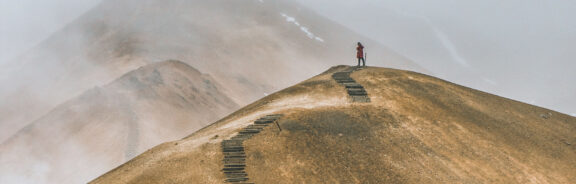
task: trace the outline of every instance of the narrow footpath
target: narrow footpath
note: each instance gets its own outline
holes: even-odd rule
[[[226,183],[249,184],[254,184],[248,180],[250,180],[247,172],[246,171],[246,153],[243,144],[244,141],[249,139],[262,131],[271,124],[276,123],[284,115],[280,114],[274,114],[270,115],[267,115],[258,119],[251,124],[245,127],[236,135],[229,139],[221,141],[221,146],[224,157],[223,162],[224,166],[222,170],[226,177],[225,181]],[[332,78],[341,85],[343,85],[347,90],[347,92],[353,102],[365,103],[369,103],[370,99],[363,86],[359,84],[353,79],[350,76],[352,72],[363,69],[356,67],[351,67],[342,72],[337,72],[332,75]],[[278,128],[280,128],[278,124]]]
[[[244,141],[261,132],[264,128],[277,121],[283,115],[279,114],[274,114],[272,115],[267,115],[258,119],[251,124],[244,128],[235,136],[227,140],[222,141],[221,145],[224,156],[223,162],[224,164],[222,171],[225,174],[226,178],[225,182],[232,183],[239,183],[248,184],[247,182],[249,179],[248,175],[245,170],[246,166],[246,156],[245,149],[243,145]]]
[[[360,70],[363,68],[355,67],[350,67],[350,68],[342,72],[337,72],[332,75],[332,78],[338,83],[346,88],[348,94],[351,98],[352,102],[356,102],[365,103],[371,102],[367,92],[364,88],[363,86],[358,83],[353,79],[349,76],[355,71]]]

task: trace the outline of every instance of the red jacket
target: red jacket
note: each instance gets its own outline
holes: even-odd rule
[[[357,58],[362,58],[364,57],[364,53],[363,51],[364,47],[361,45],[360,45],[356,48],[357,50]]]

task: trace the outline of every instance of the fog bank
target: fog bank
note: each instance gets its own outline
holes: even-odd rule
[[[572,81],[576,80],[576,73],[571,71],[576,65],[573,61],[576,57],[576,22],[570,20],[576,19],[576,2],[556,0],[548,1],[528,0],[498,1],[494,0],[482,1],[455,1],[445,0],[435,1],[413,0],[408,1],[390,0],[359,0],[355,1],[335,0],[298,0],[303,4],[315,10],[319,13],[377,41],[410,58],[445,79],[485,91],[570,114],[576,113],[576,87]]]
[[[14,59],[38,44],[43,40],[46,39],[55,32],[63,28],[65,25],[74,20],[84,12],[98,4],[102,0],[20,0],[16,1],[12,0],[0,0],[0,66],[5,63]]]

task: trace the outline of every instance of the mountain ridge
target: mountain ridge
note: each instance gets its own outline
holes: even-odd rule
[[[25,127],[0,145],[0,174],[0,183],[48,183],[53,182],[76,183],[95,177],[96,173],[105,171],[133,157],[152,146],[168,140],[179,138],[185,135],[183,130],[196,130],[230,112],[239,106],[222,91],[222,86],[208,75],[201,72],[180,61],[171,60],[148,65],[130,72],[104,86],[94,88],[60,105],[38,120]],[[34,171],[40,165],[47,170]]]
[[[423,70],[418,65],[388,49],[357,34],[344,27],[314,13],[290,0],[269,2],[220,0],[210,1],[187,1],[183,0],[167,1],[150,0],[144,1],[122,0],[124,1],[105,1],[76,20],[18,60],[19,69],[2,81],[5,87],[0,90],[0,96],[3,102],[0,106],[0,129],[5,130],[19,129],[29,122],[33,121],[70,97],[75,96],[92,87],[106,84],[126,73],[146,64],[173,59],[180,60],[210,75],[228,89],[231,98],[239,104],[247,104],[267,94],[307,78],[336,63],[354,62],[354,44],[359,40],[364,42],[371,54],[369,64]],[[324,42],[309,38],[309,33],[322,38]],[[26,115],[22,114],[22,108],[27,110]],[[11,131],[0,135],[12,135]],[[268,69],[276,72],[267,73]]]
[[[457,183],[461,182],[480,183],[527,183],[534,182],[569,183],[575,179],[570,173],[575,172],[576,148],[571,142],[576,142],[576,118],[546,109],[482,92],[418,73],[384,68],[369,67],[352,73],[351,77],[365,88],[370,97],[371,103],[353,103],[343,87],[330,78],[333,73],[344,71],[350,67],[338,66],[312,78],[268,96],[180,140],[161,144],[91,182],[96,183],[129,183],[198,182],[217,183],[227,181],[243,181],[257,183],[425,183]],[[258,118],[273,114],[283,114],[274,124],[269,125],[243,142],[242,152],[231,150],[235,154],[245,154],[245,166],[230,168],[242,171],[228,176],[224,163],[232,161],[225,156],[231,154],[224,145],[224,140],[231,140],[258,122]]]

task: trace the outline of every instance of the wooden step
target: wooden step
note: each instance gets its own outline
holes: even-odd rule
[[[226,145],[228,146],[223,146],[222,149],[226,149],[230,150],[235,149],[244,149],[244,147],[240,145],[241,146],[236,146],[228,145],[230,146]]]
[[[277,118],[285,116],[282,114],[270,114],[263,117],[273,117]]]
[[[250,125],[249,125],[245,128],[258,128],[263,129],[269,125],[267,124],[252,124]]]
[[[226,182],[237,182],[248,181],[248,178],[229,178],[231,179],[226,179]]]
[[[235,140],[245,140],[252,137],[252,135],[250,134],[238,134],[230,139]]]
[[[245,157],[235,157],[233,158],[225,158],[221,161],[245,161]]]
[[[235,161],[233,160],[226,160],[228,161],[223,161],[224,164],[244,164],[246,163],[245,160],[239,160]]]
[[[241,130],[248,130],[257,131],[261,131],[265,128],[261,127],[253,126],[249,126]]]
[[[233,159],[227,158],[229,159],[224,159],[223,162],[228,163],[242,163],[246,161],[245,158],[239,158]]]
[[[240,173],[236,174],[225,174],[226,176],[226,178],[240,178],[247,177],[248,175],[244,173]]]
[[[242,167],[225,167],[221,170],[226,171],[242,171],[246,168]]]
[[[367,92],[363,91],[348,91],[348,94],[352,96],[364,96],[368,95]]]
[[[239,143],[221,143],[221,147],[236,146],[243,146],[243,143],[241,142]]]
[[[225,144],[224,143],[228,144],[229,143],[243,143],[243,141],[237,140],[225,140],[221,142],[221,143]]]
[[[268,125],[276,121],[284,115],[281,114],[270,114],[272,115],[267,115],[258,119],[251,124],[241,129],[236,135],[229,139],[221,142],[222,153],[224,154],[224,158],[222,161],[224,166],[222,172],[227,176],[225,182],[232,183],[238,183],[251,184],[244,181],[248,181],[248,175],[245,171],[246,163],[246,156],[245,149],[243,145],[243,141],[250,138],[264,130]]]
[[[358,84],[354,84],[350,85],[351,84],[345,84],[345,87],[349,89],[354,89],[359,88],[363,89],[363,86],[362,86]]]
[[[274,120],[257,120],[253,123],[256,124],[269,124],[274,122]]]
[[[352,91],[356,92],[359,91],[366,92],[364,88],[347,88],[347,91]]]
[[[256,134],[260,132],[260,130],[242,129],[244,130],[242,130],[238,133],[243,134]]]
[[[247,173],[243,170],[238,170],[234,171],[223,171],[224,174],[245,174]]]
[[[227,153],[244,153],[244,150],[242,149],[223,149],[222,152]]]
[[[246,154],[243,152],[224,152],[223,154],[226,156],[242,156]]]
[[[334,80],[353,80],[353,79],[347,76],[345,77],[333,77]]]

